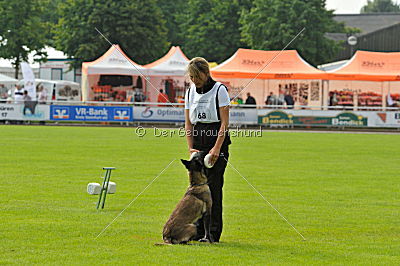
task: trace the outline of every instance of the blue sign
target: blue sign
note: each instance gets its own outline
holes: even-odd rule
[[[57,121],[82,121],[95,122],[99,121],[114,122],[133,121],[132,111],[132,107],[125,107],[103,106],[63,106],[51,105],[50,112],[50,119]]]

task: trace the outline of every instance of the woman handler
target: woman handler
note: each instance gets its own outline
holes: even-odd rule
[[[229,155],[228,150],[228,146],[231,142],[228,132],[229,116],[229,107],[230,99],[227,91],[227,87],[220,83],[213,80],[210,75],[209,64],[204,58],[196,57],[190,61],[187,71],[192,82],[191,87],[186,91],[185,100],[185,128],[187,133],[186,137],[190,154],[199,151],[204,151],[212,155],[210,162],[215,165],[210,169],[208,176],[208,181],[211,192],[212,199],[211,226],[210,230],[214,241],[219,242],[220,237],[223,225],[222,218],[222,189],[224,181],[224,173]],[[197,230],[198,234],[196,239],[204,238],[204,227],[201,218],[197,224]]]

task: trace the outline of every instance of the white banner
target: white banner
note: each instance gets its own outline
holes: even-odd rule
[[[33,72],[29,64],[25,62],[22,62],[21,64],[21,68],[24,81],[24,90],[26,90],[31,98],[32,102],[36,100],[36,92],[35,77]]]
[[[184,122],[184,108],[180,107],[175,108],[173,107],[136,107],[135,105],[133,115],[134,113],[134,120],[139,121],[149,121],[158,122],[156,121],[165,122]],[[230,117],[230,124],[257,124],[257,109],[243,108],[231,108],[229,113]]]
[[[373,112],[372,111],[373,115],[371,115],[371,126],[380,127],[391,127],[400,128],[400,110],[397,112]]]
[[[32,104],[0,104],[0,120],[14,120],[35,121],[45,121],[50,120],[50,105],[39,105],[34,103]]]
[[[257,109],[253,108],[233,108],[231,107],[229,111],[229,123],[232,124],[243,124],[252,125],[257,124],[258,118],[258,113]]]
[[[184,122],[184,108],[180,107],[151,107],[137,106],[133,106],[133,119],[136,121],[162,122]]]

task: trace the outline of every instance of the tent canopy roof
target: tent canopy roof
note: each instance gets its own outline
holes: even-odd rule
[[[14,83],[18,82],[18,80],[2,74],[0,74],[0,82]]]
[[[324,64],[318,66],[318,69],[325,71],[332,71],[337,69],[341,67],[346,64],[349,60],[342,60],[338,61]]]
[[[83,74],[91,75],[92,74],[98,74],[121,75],[140,75],[141,73],[145,75],[147,74],[147,69],[131,60],[122,50],[119,45],[115,44],[109,48],[107,52],[97,59],[91,62],[84,62],[82,65],[82,70]]]
[[[329,79],[339,80],[343,79],[348,80],[357,80],[380,81],[391,81],[400,80],[400,52],[389,52],[391,53],[377,52],[362,51],[358,50],[355,54],[346,64],[339,68],[335,70],[330,72]]]
[[[272,51],[254,50],[239,48],[234,55],[227,60],[211,70],[213,77],[218,78],[255,78],[258,73],[261,73],[256,77],[259,79],[324,79],[326,73],[313,67],[300,57],[296,50],[278,51]],[[272,61],[267,67],[266,65],[272,60]]]
[[[189,60],[182,51],[179,46],[172,46],[168,53],[161,58],[143,67],[148,68],[149,75],[165,75],[178,76],[182,76],[186,73],[186,68],[189,62]]]

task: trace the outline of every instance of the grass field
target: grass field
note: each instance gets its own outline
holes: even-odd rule
[[[224,231],[219,244],[204,245],[153,246],[157,242],[161,242],[162,227],[173,209],[184,193],[188,184],[186,170],[178,159],[187,157],[185,139],[180,137],[154,137],[151,129],[143,139],[136,136],[133,128],[0,126],[0,201],[1,205],[0,264],[102,264],[111,263],[121,265],[152,264],[220,265],[251,264],[319,264],[400,265],[400,184],[399,180],[400,158],[398,150],[400,146],[400,135],[299,133],[289,132],[264,132],[261,138],[233,138],[230,161],[308,240],[304,241],[231,167],[226,170],[224,192]],[[117,194],[108,195],[105,210],[97,211],[95,207],[98,197],[86,194],[86,183],[101,181],[102,166],[113,166],[117,168],[110,180],[117,183]],[[177,159],[99,238],[95,238],[172,159]]]

